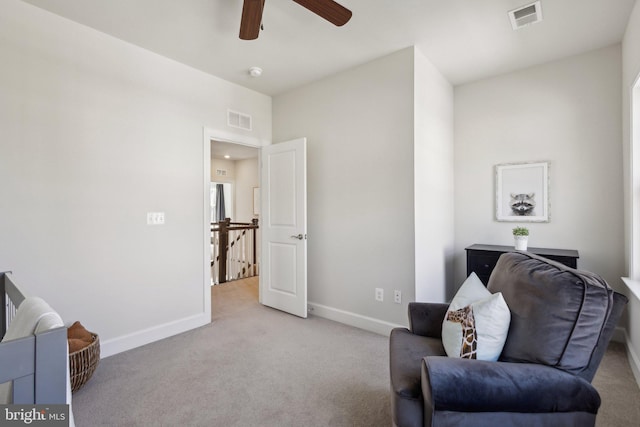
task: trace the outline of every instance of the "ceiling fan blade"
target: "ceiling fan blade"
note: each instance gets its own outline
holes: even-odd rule
[[[242,14],[239,37],[244,40],[253,40],[258,38],[259,33],[262,22],[262,17],[265,0],[244,0]]]
[[[337,26],[341,26],[347,23],[350,19],[352,15],[352,12],[341,5],[332,0],[292,0]]]

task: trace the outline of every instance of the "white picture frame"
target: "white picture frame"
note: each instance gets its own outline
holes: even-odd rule
[[[529,163],[500,164],[495,166],[495,179],[496,189],[495,208],[497,221],[518,222],[549,222],[549,162],[533,162]]]

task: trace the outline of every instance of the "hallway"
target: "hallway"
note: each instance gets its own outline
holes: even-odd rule
[[[212,305],[211,316],[212,321],[234,314],[245,309],[250,305],[257,304],[258,300],[258,294],[259,276],[254,276],[248,278],[232,281],[217,285],[211,287],[211,301]]]

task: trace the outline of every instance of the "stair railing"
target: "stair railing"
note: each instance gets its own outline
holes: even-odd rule
[[[256,236],[258,227],[258,219],[253,219],[251,223],[231,222],[230,217],[225,220],[211,224],[211,239],[212,253],[211,264],[213,281],[218,284],[229,281],[259,275],[256,249],[257,243]]]

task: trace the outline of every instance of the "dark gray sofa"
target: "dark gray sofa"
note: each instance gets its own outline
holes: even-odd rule
[[[408,306],[410,328],[395,328],[390,335],[390,369],[393,424],[398,427],[421,426],[458,426],[462,425],[485,426],[508,425],[531,426],[593,426],[600,403],[600,397],[591,382],[627,301],[626,297],[613,291],[603,279],[594,274],[576,270],[530,253],[516,252],[502,255],[489,280],[488,288],[492,293],[501,292],[511,311],[511,322],[505,345],[498,362],[491,362],[447,357],[441,342],[441,328],[448,304],[412,303]]]

